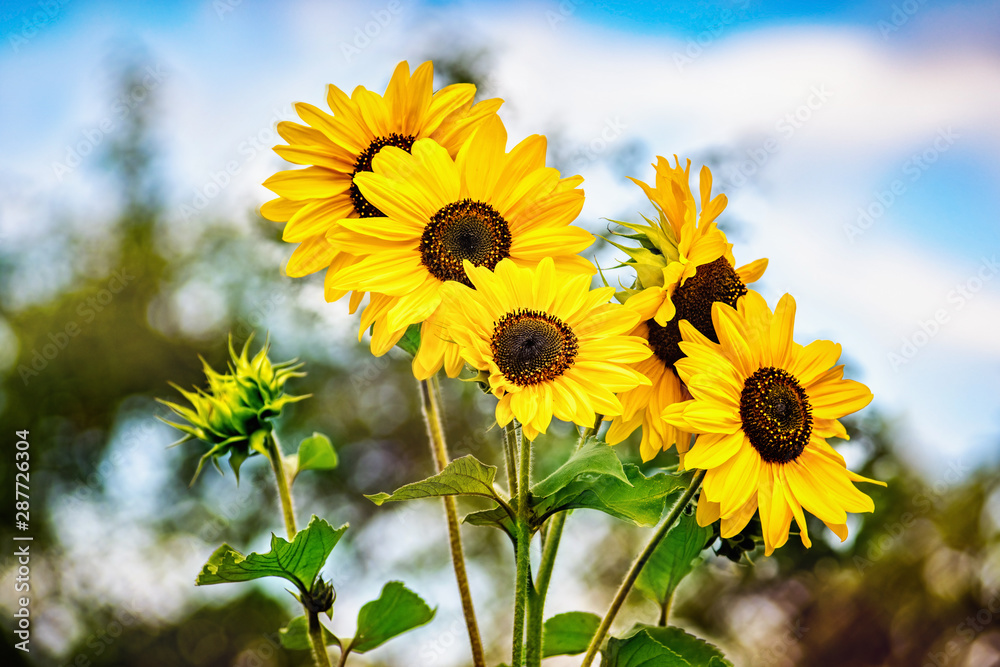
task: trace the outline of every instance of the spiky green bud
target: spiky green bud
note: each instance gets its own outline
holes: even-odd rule
[[[272,428],[271,421],[279,416],[284,406],[308,397],[285,394],[284,384],[293,377],[303,377],[306,373],[299,372],[303,365],[295,360],[275,364],[268,358],[269,340],[265,343],[252,359],[248,355],[252,334],[238,355],[234,349],[231,335],[229,339],[230,362],[227,373],[219,373],[202,359],[207,385],[207,389],[197,388],[190,392],[172,384],[188,402],[189,406],[157,399],[188,423],[183,423],[161,420],[185,434],[175,445],[194,439],[207,443],[211,447],[200,459],[192,484],[197,478],[206,462],[210,461],[222,472],[219,460],[228,454],[230,465],[238,479],[240,467],[245,460],[256,453],[266,454],[265,440]]]

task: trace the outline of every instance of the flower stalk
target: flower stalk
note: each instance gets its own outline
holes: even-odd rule
[[[515,599],[512,650],[512,667],[521,667],[524,663],[525,623],[529,596],[530,580],[530,517],[529,498],[531,451],[531,441],[522,437],[520,424],[514,420],[506,427],[509,440],[510,431],[514,432],[513,439],[518,448],[518,472],[515,540],[516,564]]]
[[[454,496],[445,496],[443,500],[447,522],[449,538],[449,546],[467,628],[473,659],[474,667],[485,667],[485,656],[469,584],[459,526],[456,503]],[[436,473],[440,473],[450,462],[441,417],[440,394],[430,380],[419,381],[423,415],[427,426],[430,445]]]
[[[285,526],[289,541],[294,540],[297,531],[293,500],[287,473],[284,467],[284,458],[276,436],[272,429],[266,436],[264,440],[265,451],[274,473]],[[301,600],[308,618],[310,647],[317,667],[331,667],[317,611],[311,609],[304,599]]]
[[[272,429],[265,438],[265,446],[270,463],[275,476],[277,488],[285,526],[289,541],[293,540],[297,532],[293,501],[287,473],[284,467],[284,459],[276,436]]]
[[[649,542],[633,563],[621,584],[608,610],[592,640],[584,657],[581,667],[590,667],[610,627],[642,569],[648,561],[659,544],[687,506],[700,487],[705,475],[705,470],[698,470],[695,474],[687,488]]]

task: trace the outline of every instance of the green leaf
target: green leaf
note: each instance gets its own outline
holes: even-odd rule
[[[600,617],[595,614],[584,612],[569,612],[554,616],[545,622],[543,628],[543,658],[559,655],[572,655],[585,652],[601,621]]]
[[[677,523],[670,530],[654,551],[650,559],[640,573],[635,585],[644,595],[661,606],[672,597],[674,591],[680,582],[693,568],[695,560],[706,545],[713,533],[712,526],[704,527],[699,526],[694,515],[682,513]]]
[[[724,654],[715,646],[676,627],[657,627],[637,625],[623,638],[609,638],[600,667],[732,667],[732,663],[725,659]]]
[[[401,339],[397,342],[397,346],[412,356],[416,356],[420,346],[420,336],[421,324],[412,324],[407,329]]]
[[[245,557],[227,544],[220,546],[211,556],[196,579],[196,585],[205,585],[248,581],[268,576],[281,577],[293,583],[302,592],[308,592],[325,562],[347,528],[347,524],[335,529],[327,522],[313,515],[307,528],[298,532],[290,543],[272,533],[271,550],[265,554],[251,553]]]
[[[656,641],[666,646],[693,665],[715,665],[733,667],[732,663],[726,659],[721,649],[706,641],[688,633],[676,626],[669,626],[665,627],[646,627],[645,631]]]
[[[493,484],[497,470],[496,466],[488,466],[469,454],[451,462],[438,474],[423,480],[403,486],[391,494],[381,493],[365,496],[377,505],[392,501],[399,501],[430,497],[454,495],[472,495],[483,496],[499,501],[499,497],[494,489]]]
[[[660,473],[646,478],[636,465],[625,464],[623,468],[628,481],[624,482],[609,475],[579,477],[549,497],[536,501],[534,508],[538,524],[554,512],[580,508],[595,509],[640,526],[652,526],[659,521],[668,500],[679,493],[684,484],[679,477],[666,473]]]
[[[338,457],[328,437],[322,434],[314,432],[312,436],[305,439],[299,445],[297,456],[297,463],[294,470],[293,479],[301,472],[307,470],[331,470],[336,468],[338,464]]]
[[[645,629],[626,638],[609,638],[606,648],[602,655],[601,667],[702,667],[699,665],[693,665],[678,654],[652,638]]]
[[[308,627],[308,621],[307,617],[303,615],[292,619],[285,628],[279,629],[280,641],[282,647],[291,650],[311,650]],[[334,645],[341,646],[340,641],[333,633],[329,632],[326,628],[321,626],[326,645]]]
[[[462,522],[470,525],[494,527],[504,531],[513,539],[515,530],[515,526],[514,522],[506,511],[501,506],[497,506],[491,509],[473,512],[463,517]]]
[[[534,496],[540,498],[552,495],[583,475],[594,475],[615,478],[630,486],[622,465],[614,449],[605,443],[591,437],[584,445],[571,456],[569,460],[546,478],[532,487],[531,491]]]
[[[436,612],[415,593],[404,586],[401,582],[393,581],[385,585],[378,599],[367,603],[360,610],[357,623],[357,633],[350,645],[350,650],[360,653],[366,652],[401,634],[427,623],[432,620]]]

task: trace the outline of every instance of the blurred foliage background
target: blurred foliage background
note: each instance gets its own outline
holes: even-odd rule
[[[388,579],[401,579],[440,608],[434,622],[366,656],[351,658],[356,665],[465,665],[466,645],[437,501],[378,509],[361,494],[393,489],[432,472],[410,364],[398,350],[376,360],[358,340],[344,304],[324,304],[320,277],[291,281],[279,271],[291,249],[280,241],[280,228],[257,216],[254,201],[227,219],[197,217],[195,238],[172,235],[158,186],[155,96],[131,113],[101,152],[114,219],[66,223],[66,233],[32,249],[0,244],[0,335],[7,353],[1,400],[5,439],[26,428],[31,442],[31,654],[15,650],[10,620],[15,559],[6,547],[3,562],[3,665],[127,666],[301,665],[308,656],[278,649],[276,631],[295,613],[295,602],[279,584],[195,589],[193,576],[222,540],[244,550],[261,549],[281,523],[268,468],[258,457],[246,463],[240,485],[211,471],[187,488],[201,450],[195,442],[167,450],[175,435],[155,419],[166,412],[153,399],[173,397],[168,380],[186,387],[203,382],[199,354],[217,369],[225,366],[227,333],[241,344],[253,331],[271,334],[274,360],[299,357],[309,374],[291,389],[314,397],[287,410],[280,431],[287,448],[315,430],[330,435],[341,457],[339,470],[311,474],[296,486],[300,522],[311,513],[352,525],[328,572],[339,593],[334,624],[350,633],[356,611]],[[966,470],[959,462],[933,479],[921,478],[907,462],[907,444],[896,439],[892,422],[870,409],[851,423],[852,441],[842,448],[859,473],[888,481],[888,489],[869,487],[877,512],[852,518],[850,539],[842,545],[828,532],[807,551],[794,537],[769,560],[758,551],[737,564],[706,551],[707,562],[683,583],[671,621],[722,645],[737,665],[980,666],[1000,664],[1000,601],[989,594],[1000,586],[1000,496],[995,469]],[[616,585],[650,532],[580,511],[570,520],[547,614],[580,609],[603,613]],[[507,654],[513,560],[509,542],[495,530],[466,528],[464,533],[480,620],[494,663]],[[500,465],[499,429],[491,428],[493,402],[470,383],[444,382],[448,434],[453,457],[469,453]],[[472,53],[438,60],[439,85],[459,80],[483,83],[489,56]],[[42,295],[26,300],[19,287],[42,257],[61,258],[61,277]],[[566,458],[575,434],[564,424],[539,441],[539,475]],[[634,593],[617,626],[655,621],[659,609]],[[625,174],[651,158],[630,144],[605,157]],[[122,92],[139,85],[141,73],[126,60],[114,66]],[[14,521],[12,503],[3,503],[0,529],[8,546]],[[620,445],[621,458],[638,463],[636,441]],[[13,455],[0,456],[2,479],[13,480]],[[558,167],[566,154],[555,133],[549,150]],[[670,465],[669,453],[649,465]],[[550,660],[552,665],[576,664],[568,658]]]

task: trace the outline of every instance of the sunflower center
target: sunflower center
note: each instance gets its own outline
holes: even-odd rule
[[[380,217],[385,215],[362,196],[359,187],[353,182],[353,176],[360,172],[372,172],[372,161],[376,154],[385,146],[393,146],[401,148],[409,153],[416,138],[415,136],[392,133],[383,137],[375,137],[365,150],[361,152],[354,165],[349,193],[355,209],[361,218]]]
[[[528,386],[555,379],[564,373],[573,363],[578,351],[578,341],[571,328],[553,315],[533,310],[518,309],[505,315],[496,323],[491,341],[491,348],[495,363],[508,381],[520,386]]]
[[[432,275],[443,281],[457,281],[473,287],[463,268],[463,260],[468,260],[476,266],[484,266],[493,270],[499,261],[509,256],[512,237],[507,223],[501,215],[488,204],[467,199],[463,199],[446,205],[433,215],[424,230],[419,247],[422,263]]]
[[[740,414],[744,431],[764,462],[775,463],[788,463],[795,460],[802,452],[809,440],[813,426],[810,403],[804,389],[793,375],[782,369],[771,367],[757,369],[746,381],[740,399]]]
[[[736,307],[738,299],[746,294],[748,290],[735,271],[723,257],[712,262],[698,267],[696,274],[675,290],[672,300],[676,308],[676,316],[665,326],[661,326],[654,320],[647,321],[649,332],[649,343],[655,354],[665,365],[670,366],[685,356],[678,344],[682,339],[679,328],[679,321],[686,319],[701,333],[714,342],[719,342],[712,321],[712,304],[718,301]]]

